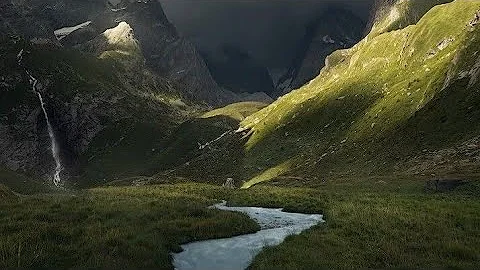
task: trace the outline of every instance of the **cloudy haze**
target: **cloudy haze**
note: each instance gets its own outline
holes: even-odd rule
[[[160,0],[169,19],[181,33],[194,41],[201,50],[207,51],[212,50],[224,43],[236,44],[246,50],[250,51],[255,58],[271,67],[281,67],[291,60],[297,44],[304,34],[305,25],[320,15],[330,5],[351,10],[367,22],[372,0],[341,1],[325,0],[242,0]]]

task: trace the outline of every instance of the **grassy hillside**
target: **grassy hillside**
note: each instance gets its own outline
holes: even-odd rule
[[[416,24],[402,29],[368,37],[350,50],[337,51],[328,57],[326,66],[318,77],[307,85],[281,98],[271,105],[245,119],[241,124],[244,130],[249,130],[252,134],[246,146],[246,163],[255,164],[255,169],[249,171],[249,180],[243,187],[248,187],[255,183],[271,179],[286,173],[310,180],[327,178],[331,175],[382,174],[402,171],[396,170],[403,162],[427,152],[450,148],[476,136],[479,132],[480,102],[478,75],[479,27],[469,25],[475,19],[475,13],[480,7],[480,1],[456,1],[434,7]],[[455,172],[441,172],[445,176]]]
[[[152,177],[146,178],[146,182],[164,182],[166,178],[170,181],[195,181],[219,184],[223,184],[227,178],[233,178],[238,185],[242,185],[240,181],[244,176],[242,163],[245,155],[243,146],[246,142],[245,133],[236,133],[240,122],[251,114],[263,108],[268,104],[256,102],[242,102],[229,105],[200,115],[181,124],[171,135],[165,147],[152,162],[152,172],[157,174]]]
[[[217,116],[226,116],[236,120],[241,121],[252,114],[267,106],[267,104],[259,102],[239,102],[241,103],[236,103],[229,105],[225,107],[210,111],[202,115],[201,118],[211,118]]]
[[[387,32],[404,28],[410,25],[415,24],[434,6],[454,1],[452,0],[420,0],[422,1],[414,0],[391,0],[389,1],[383,1],[383,6],[379,6],[376,12],[371,31],[369,35],[374,36]]]

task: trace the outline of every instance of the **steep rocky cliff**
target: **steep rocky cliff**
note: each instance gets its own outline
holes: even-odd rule
[[[341,49],[349,48],[355,44],[361,39],[364,22],[349,11],[336,8],[329,8],[307,26],[304,38],[298,46],[297,55],[287,72],[279,79],[276,86],[275,95],[279,96],[287,93],[302,86],[317,76],[325,64],[325,60],[327,56],[336,50]]]
[[[2,72],[0,86],[1,101],[0,116],[0,166],[30,175],[42,176],[48,181],[52,175],[54,162],[52,155],[46,116],[58,143],[63,170],[61,176],[66,179],[70,179],[69,184],[79,183],[80,179],[96,182],[113,175],[120,175],[131,170],[145,170],[145,164],[154,153],[151,149],[161,148],[161,144],[172,128],[185,118],[185,113],[189,110],[188,101],[182,100],[182,93],[174,89],[169,81],[151,71],[144,63],[143,53],[134,45],[138,44],[131,31],[124,31],[129,26],[125,23],[121,23],[116,28],[106,31],[106,34],[116,34],[122,44],[111,43],[109,48],[103,52],[100,58],[70,50],[66,50],[50,44],[44,45],[32,44],[19,38],[2,36],[0,44],[1,66]],[[42,94],[46,115],[42,111],[42,105],[35,92]],[[125,47],[127,40],[132,45],[129,50]],[[39,81],[33,89],[32,78]],[[138,143],[138,137],[141,133],[143,139]]]
[[[0,2],[0,28],[9,33],[14,33],[27,39],[37,42],[50,42],[70,47],[85,43],[99,35],[107,29],[115,27],[121,21],[128,23],[134,30],[147,64],[152,70],[176,84],[186,97],[213,105],[225,104],[237,99],[233,94],[219,88],[211,76],[203,60],[193,45],[185,39],[179,36],[175,28],[167,19],[159,2],[155,0],[141,1],[124,0],[120,1],[111,1],[101,0],[89,1],[57,0],[25,1],[9,0]],[[66,35],[55,35],[54,31],[63,29]],[[65,28],[70,28],[77,29],[71,33]],[[85,27],[74,28],[86,23]]]
[[[214,52],[204,53],[208,68],[219,85],[235,93],[256,93],[263,92],[269,95],[271,95],[274,90],[274,84],[267,68],[253,58],[250,53],[232,44],[224,44]]]
[[[52,136],[57,140],[61,165],[61,176],[65,185],[96,183],[130,175],[147,173],[159,166],[154,161],[172,130],[192,112],[209,105],[219,105],[239,98],[232,94],[219,88],[211,76],[205,64],[193,45],[178,35],[175,29],[167,20],[158,1],[72,1],[68,0],[22,1],[1,1],[0,6],[0,171],[14,171],[35,177],[40,182],[44,180],[50,184],[55,162],[52,153]]]

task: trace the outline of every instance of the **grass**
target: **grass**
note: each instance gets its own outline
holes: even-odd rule
[[[214,203],[214,193],[221,192],[219,188],[195,185],[181,185],[134,188],[101,188],[73,194],[40,195],[20,198],[17,202],[0,200],[0,268],[38,268],[42,269],[75,268],[146,268],[171,269],[169,252],[180,250],[179,244],[197,240],[230,236],[257,230],[259,226],[242,214],[207,209],[206,207]]]
[[[353,175],[377,175],[397,173],[396,169],[404,161],[416,156],[421,156],[423,150],[431,151],[445,149],[464,142],[478,135],[480,128],[477,122],[480,118],[478,84],[469,85],[470,77],[460,76],[471,69],[477,59],[479,28],[467,26],[480,6],[478,1],[456,1],[431,8],[431,0],[418,10],[431,9],[416,24],[397,30],[369,36],[352,48],[336,52],[327,58],[327,65],[318,77],[305,86],[282,97],[272,104],[246,118],[241,124],[242,128],[252,133],[246,145],[244,163],[247,170],[245,181],[254,180],[257,175],[272,175],[269,170],[281,166],[290,160],[295,160],[294,165],[282,174],[311,178],[333,173],[341,173]],[[267,181],[269,177],[261,177]]]
[[[3,201],[15,200],[17,197],[15,193],[10,189],[6,186],[2,184],[0,184],[0,199]]]
[[[362,269],[373,268],[382,269],[386,268],[405,269],[440,269],[444,268],[463,269],[477,269],[480,265],[480,218],[477,214],[480,206],[478,181],[451,193],[428,194],[423,192],[423,182],[409,179],[350,179],[329,181],[315,189],[256,187],[250,192],[264,194],[251,199],[247,204],[286,206],[289,210],[312,212],[324,211],[326,223],[304,233],[298,237],[290,237],[282,245],[264,250],[255,260],[250,269]]]
[[[236,120],[241,121],[252,114],[267,106],[267,104],[259,102],[238,102],[240,103],[235,103],[206,113],[201,116],[201,118],[209,118],[217,116],[226,116]]]
[[[197,240],[230,236],[255,231],[259,227],[242,214],[225,212],[205,208],[217,200],[225,199],[235,205],[274,207],[283,207],[290,211],[324,214],[326,222],[298,236],[290,237],[280,246],[265,249],[253,262],[251,269],[301,269],[416,268],[478,268],[480,259],[480,218],[477,213],[480,209],[480,186],[478,182],[473,182],[450,193],[424,193],[423,188],[424,182],[413,179],[386,178],[368,179],[330,179],[314,187],[294,187],[305,184],[289,180],[279,184],[290,186],[259,185],[246,190],[231,190],[204,184],[184,184],[131,187],[117,187],[99,188],[71,194],[23,196],[13,201],[0,201],[0,268],[150,268],[171,269],[170,252],[179,251],[179,244]]]
[[[3,185],[16,192],[24,194],[30,194],[42,192],[47,192],[48,188],[42,180],[36,180],[10,170],[0,165],[0,186]]]

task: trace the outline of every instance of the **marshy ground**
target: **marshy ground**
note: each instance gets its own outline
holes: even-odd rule
[[[180,251],[180,244],[198,240],[232,236],[256,231],[260,227],[244,214],[206,208],[219,200],[227,200],[233,205],[246,206],[283,207],[288,211],[324,214],[325,223],[312,228],[298,236],[289,237],[282,245],[264,250],[253,262],[251,269],[387,268],[463,268],[472,269],[480,267],[480,185],[476,180],[445,193],[424,192],[425,182],[411,179],[342,179],[327,181],[311,188],[281,187],[263,185],[244,190],[231,190],[212,185],[192,183],[135,187],[109,187],[59,194],[20,196],[2,191],[0,203],[0,268],[143,268],[172,269],[170,252]]]

